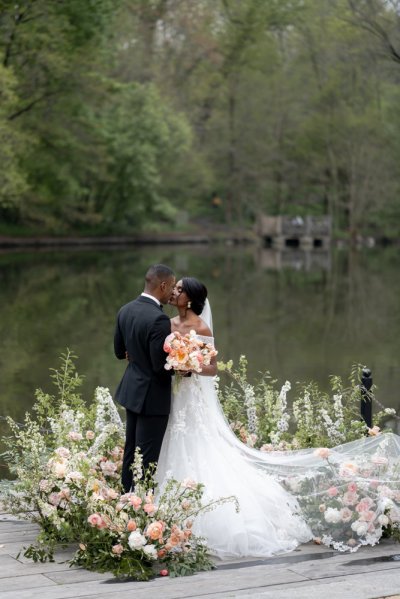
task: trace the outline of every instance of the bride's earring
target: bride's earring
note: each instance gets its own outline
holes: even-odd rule
[[[187,304],[187,309],[190,309],[191,307],[191,301],[189,300]]]

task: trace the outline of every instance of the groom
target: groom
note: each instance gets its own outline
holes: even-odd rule
[[[132,489],[132,473],[131,468],[136,447],[140,448],[143,458],[143,469],[147,468],[149,464],[157,462],[169,416],[171,400],[171,372],[164,369],[167,354],[163,350],[164,339],[171,333],[170,319],[162,312],[162,304],[167,303],[171,296],[175,283],[175,275],[169,267],[161,264],[150,266],[145,276],[145,287],[143,293],[136,299],[123,306],[118,313],[114,339],[115,354],[120,360],[128,357],[129,363],[116,392],[116,400],[126,408],[126,438],[122,471],[122,484],[126,493]]]

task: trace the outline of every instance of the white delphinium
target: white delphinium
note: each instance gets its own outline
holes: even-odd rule
[[[94,442],[89,451],[89,455],[94,455],[99,452],[101,453],[101,449],[103,446],[114,433],[118,433],[122,438],[124,435],[124,426],[112,398],[108,388],[97,387],[95,392],[96,410],[96,419],[94,429],[96,431],[97,435]]]
[[[117,428],[115,429],[123,432],[123,425],[116,407],[112,399],[109,389],[102,387],[97,387],[95,392],[96,410],[96,415],[95,430],[100,433],[106,425],[112,424]]]
[[[279,394],[274,406],[274,416],[276,423],[276,430],[272,432],[270,436],[271,442],[275,445],[277,445],[281,439],[281,435],[288,430],[289,426],[290,415],[287,411],[287,394],[291,387],[291,383],[287,380],[282,387]]]
[[[333,421],[325,408],[321,408],[320,412],[327,434],[329,438],[334,444],[345,440],[345,434],[339,429],[343,422],[339,417],[337,420]]]
[[[248,429],[249,433],[253,434],[257,433],[258,422],[256,413],[255,400],[255,394],[254,387],[248,383],[242,386],[245,394],[244,403],[247,408]]]
[[[310,397],[310,392],[306,389],[303,396],[293,403],[293,414],[296,420],[298,425],[298,429],[303,429],[307,433],[314,430],[314,412]]]

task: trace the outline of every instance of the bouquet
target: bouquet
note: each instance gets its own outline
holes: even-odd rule
[[[164,345],[164,351],[168,354],[165,366],[165,370],[190,371],[201,372],[203,367],[210,365],[211,359],[219,353],[211,343],[206,343],[198,339],[195,331],[191,330],[189,334],[183,335],[178,332],[171,333],[165,340]]]

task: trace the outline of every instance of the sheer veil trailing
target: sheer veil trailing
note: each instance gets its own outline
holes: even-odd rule
[[[238,516],[225,505],[199,521],[199,532],[208,538],[210,545],[220,557],[234,555],[264,555],[292,549],[298,544],[313,538],[342,551],[354,551],[362,545],[377,543],[382,534],[382,526],[400,521],[400,437],[391,433],[365,438],[330,449],[311,449],[265,452],[249,447],[240,441],[232,431],[218,399],[218,388],[214,378],[196,375],[182,381],[181,387],[174,397],[173,407],[159,462],[158,475],[160,480],[172,474],[175,478],[189,477],[205,484],[206,493],[211,497],[235,494],[242,510]],[[208,299],[200,316],[213,332],[211,307]]]
[[[213,322],[211,308],[209,301],[207,297],[205,303],[202,313],[199,315],[213,333]]]

